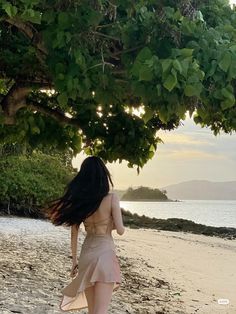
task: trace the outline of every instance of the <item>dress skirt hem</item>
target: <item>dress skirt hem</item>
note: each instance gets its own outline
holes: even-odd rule
[[[88,236],[83,243],[79,260],[78,269],[78,273],[67,286],[62,289],[62,299],[60,305],[60,310],[65,311],[63,312],[84,309],[88,307],[85,291],[88,287],[94,286],[96,282],[114,283],[112,294],[119,288],[121,281],[120,265],[115,252],[115,248],[113,240],[110,236]]]
[[[81,306],[77,308],[76,307],[72,308],[71,307],[71,306],[76,299],[81,294],[86,298],[84,294],[85,294],[85,290],[90,287],[95,285],[96,282],[100,282],[98,281],[94,282],[90,284],[92,285],[87,286],[84,290],[78,292],[78,294],[74,297],[69,297],[65,295],[63,297],[60,304],[60,310],[64,312],[72,311],[76,311],[84,309],[88,307],[88,305]],[[112,295],[113,294],[119,289],[121,283],[119,282],[115,282],[111,281],[114,283]],[[67,304],[68,305],[70,306],[70,309],[66,309]],[[102,282],[104,282],[103,280]]]

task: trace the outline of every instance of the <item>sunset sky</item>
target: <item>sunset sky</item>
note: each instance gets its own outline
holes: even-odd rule
[[[125,189],[131,186],[135,187],[140,185],[159,188],[163,187],[167,185],[195,179],[203,179],[213,181],[231,181],[236,180],[236,134],[231,135],[225,134],[215,137],[209,129],[198,126],[189,118],[184,121],[184,125],[178,129],[170,132],[160,132],[159,135],[165,143],[159,145],[155,155],[143,168],[138,176],[136,169],[131,169],[127,167],[127,162],[106,164],[112,175],[114,183],[116,189]],[[82,161],[86,156],[80,153],[74,160],[73,165],[79,168]]]

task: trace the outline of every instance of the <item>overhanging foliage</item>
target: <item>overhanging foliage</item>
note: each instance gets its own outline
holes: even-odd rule
[[[230,133],[236,130],[235,86],[236,70],[236,12],[230,8],[227,0],[189,1],[185,0],[141,1],[118,0],[114,1],[25,0],[15,1],[0,0],[0,89],[1,119],[0,134],[2,142],[29,142],[31,146],[46,145],[62,149],[72,148],[75,154],[84,149],[86,153],[93,153],[109,161],[126,159],[130,167],[134,165],[141,167],[153,156],[159,141],[158,130],[170,130],[178,127],[186,112],[195,113],[194,120],[203,126],[209,126],[216,135],[220,130]],[[134,114],[134,108],[143,108],[143,113]]]

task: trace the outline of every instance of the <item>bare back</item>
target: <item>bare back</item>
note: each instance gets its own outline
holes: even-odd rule
[[[95,233],[104,233],[104,229],[105,230],[107,231],[107,227],[110,222],[112,222],[111,229],[116,229],[118,234],[120,234],[120,235],[124,233],[124,228],[121,210],[119,200],[116,194],[112,193],[110,193],[104,197],[100,204],[99,208],[90,216],[84,220],[84,224],[86,229],[91,232],[94,230]]]

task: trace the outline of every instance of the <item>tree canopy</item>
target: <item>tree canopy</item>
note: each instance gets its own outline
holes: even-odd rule
[[[171,130],[179,126],[187,111],[194,115],[194,121],[202,126],[208,126],[216,135],[221,131],[228,133],[235,131],[236,127],[235,87],[236,69],[236,13],[225,0],[164,0],[160,1],[148,0],[131,1],[127,0],[97,0],[91,1],[74,0],[0,0],[0,138],[3,143],[28,142],[33,148],[46,146],[65,150],[71,148],[75,154],[82,150],[99,156],[110,162],[117,160],[127,160],[130,167],[134,165],[141,167],[153,156],[161,139],[157,136],[159,130]]]

